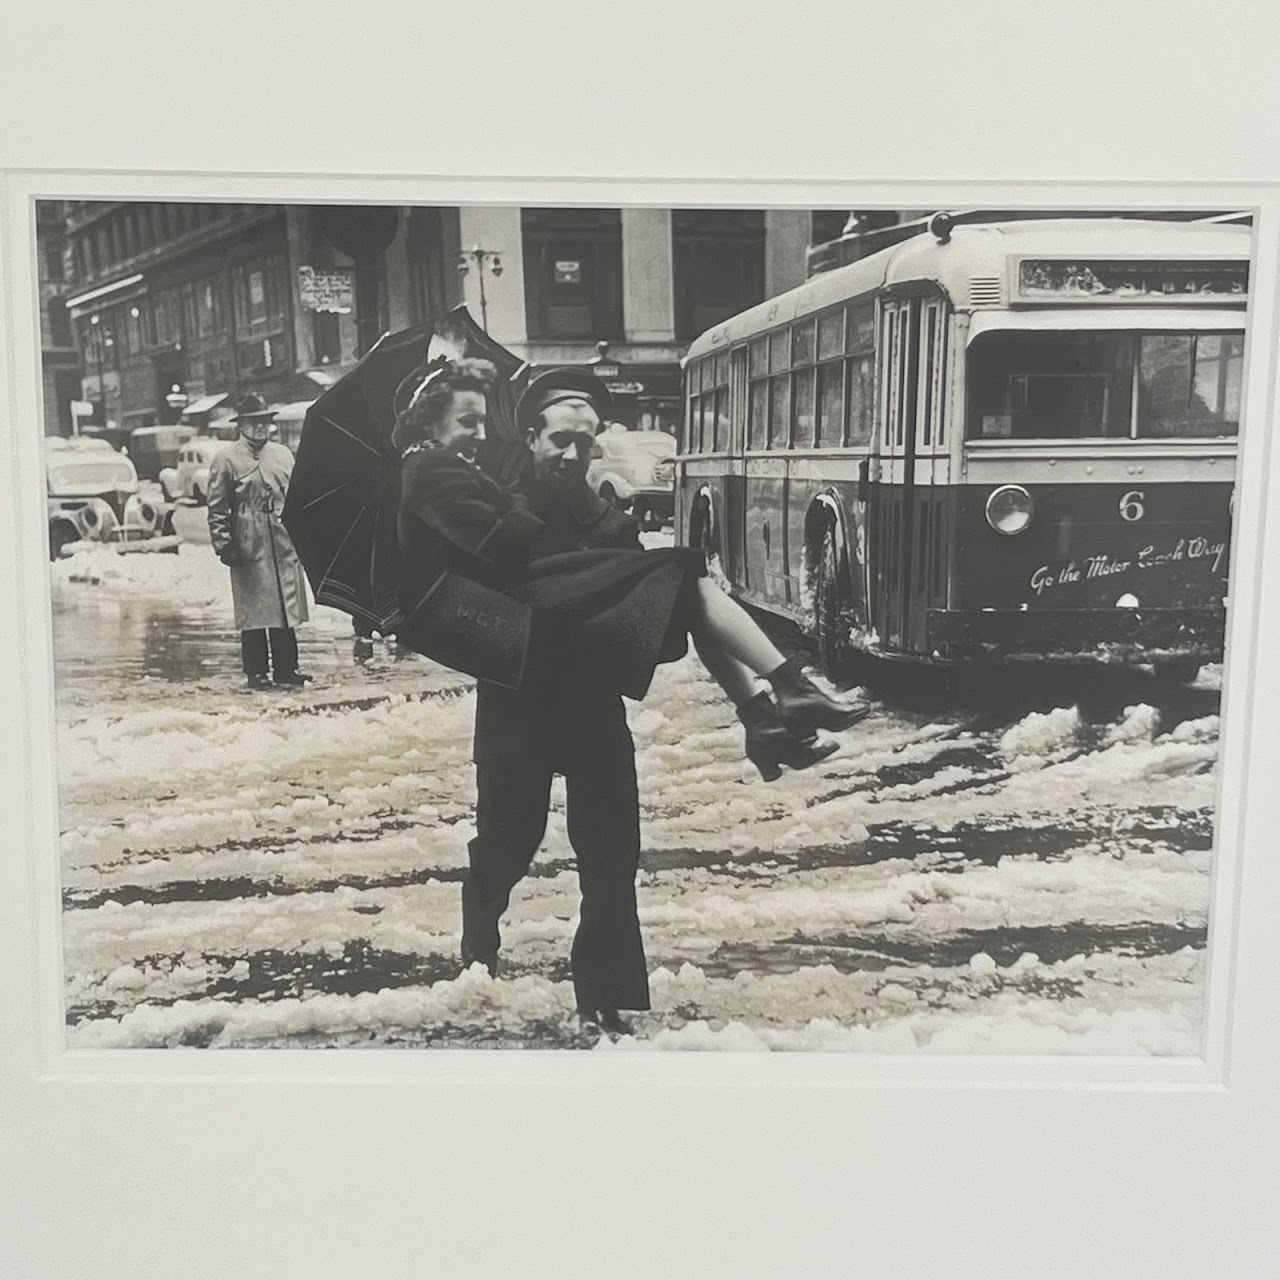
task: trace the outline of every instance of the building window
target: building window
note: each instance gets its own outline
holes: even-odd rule
[[[313,335],[316,361],[322,364],[337,363],[341,361],[341,339],[338,314],[333,312],[314,312],[313,317]]]
[[[690,340],[728,318],[764,299],[764,212],[755,210],[673,210],[672,219],[675,315],[677,338]]]
[[[236,348],[236,367],[243,375],[251,376],[287,370],[289,360],[289,351],[283,334],[275,334],[238,344]]]
[[[56,348],[67,348],[73,346],[70,317],[63,298],[53,297],[48,301],[48,316],[51,345]]]
[[[622,267],[620,211],[615,209],[522,209],[527,325],[530,338],[549,340],[584,340],[618,338],[622,337]]]
[[[285,311],[284,258],[280,255],[239,264],[233,268],[232,277],[235,322],[237,330],[256,329],[278,329],[283,327]]]
[[[202,336],[209,336],[220,332],[225,326],[225,309],[223,298],[222,281],[215,276],[200,281],[197,286],[197,331]]]
[[[44,240],[43,249],[43,255],[45,279],[51,282],[61,282],[65,280],[65,274],[63,250],[63,242],[61,236],[50,236]]]
[[[141,308],[134,306],[129,308],[121,327],[124,335],[124,348],[127,355],[140,354],[143,350],[141,316]]]
[[[197,285],[193,282],[188,282],[182,286],[182,301],[184,329],[186,333],[194,335],[198,332],[197,297]]]
[[[811,213],[811,224],[810,245],[816,245],[826,243],[841,236],[849,216],[847,211],[818,210]]]
[[[426,207],[411,210],[407,236],[412,314],[418,322],[441,315],[460,300],[461,278],[455,268],[460,247],[460,229],[457,209]]]

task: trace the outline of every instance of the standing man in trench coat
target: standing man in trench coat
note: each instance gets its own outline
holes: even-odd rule
[[[294,460],[290,449],[269,439],[274,414],[259,395],[251,393],[240,399],[235,417],[241,437],[214,456],[210,466],[208,516],[212,545],[220,560],[230,568],[235,624],[240,631],[243,668],[250,690],[270,689],[273,685],[302,686],[311,678],[298,671],[298,649],[294,628],[309,618],[304,573],[281,517]]]

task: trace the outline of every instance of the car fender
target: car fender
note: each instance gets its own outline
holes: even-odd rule
[[[597,493],[607,483],[611,485],[619,498],[623,500],[628,500],[634,495],[635,485],[625,476],[614,470],[603,470],[598,472],[593,484]]]

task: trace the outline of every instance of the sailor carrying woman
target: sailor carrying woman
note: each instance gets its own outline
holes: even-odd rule
[[[391,443],[401,459],[397,524],[401,608],[406,620],[397,630],[397,641],[461,671],[514,688],[561,681],[564,671],[590,669],[594,678],[634,701],[646,697],[657,665],[682,658],[690,640],[706,668],[732,702],[745,729],[745,752],[767,782],[780,777],[781,766],[803,770],[829,756],[839,744],[817,738],[816,730],[842,731],[867,715],[864,701],[830,696],[806,676],[798,658],[785,658],[747,613],[708,577],[704,553],[693,548],[575,550],[533,558],[542,524],[521,494],[497,483],[478,466],[495,378],[494,365],[482,360],[441,358],[411,376],[397,391],[397,417]],[[531,431],[550,407],[575,401],[597,420],[609,393],[587,369],[552,369],[532,379],[517,408],[517,422]]]

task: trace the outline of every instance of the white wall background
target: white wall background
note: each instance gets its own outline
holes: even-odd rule
[[[1226,846],[1212,980],[1222,1019],[1210,1060],[1155,1078],[1129,1063],[934,1062],[538,1055],[148,1054],[72,1060],[58,1052],[56,907],[46,611],[35,439],[37,375],[25,214],[32,192],[263,195],[278,198],[679,204],[922,207],[978,195],[1016,202],[1130,198],[1217,203],[1223,184],[1280,183],[1278,41],[1274,4],[1241,0],[998,0],[930,5],[669,0],[621,9],[547,0],[537,6],[329,0],[269,9],[248,0],[119,0],[107,6],[49,0],[7,14],[0,80],[0,164],[8,166],[1,290],[9,489],[0,505],[0,651],[6,754],[0,805],[12,818],[0,870],[0,1274],[19,1280],[246,1280],[448,1276],[769,1277],[1272,1280],[1280,1273],[1280,1018],[1274,954],[1280,896],[1277,663],[1253,663],[1256,636],[1280,632],[1280,553],[1264,549],[1264,497],[1280,484],[1268,438],[1274,387],[1280,187],[1234,187],[1230,199],[1262,204],[1247,397],[1253,426],[1241,492],[1222,810]]]

